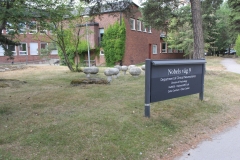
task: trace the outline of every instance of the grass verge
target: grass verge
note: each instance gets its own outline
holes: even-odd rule
[[[192,95],[154,103],[151,104],[151,118],[144,118],[144,74],[137,78],[133,78],[129,74],[125,76],[121,75],[118,79],[114,79],[110,85],[99,85],[95,84],[76,86],[71,86],[70,83],[73,79],[83,78],[86,76],[82,73],[71,73],[66,67],[56,66],[29,67],[23,70],[6,72],[0,74],[0,79],[16,79],[27,83],[19,85],[9,85],[12,87],[0,88],[0,159],[21,159],[25,160],[46,159],[138,159],[158,159],[162,158],[169,159],[174,156],[201,141],[202,139],[207,138],[212,134],[237,121],[240,109],[239,104],[240,91],[238,85],[240,79],[240,75],[232,73],[226,72],[220,64],[222,58],[212,57],[207,57],[207,72],[205,78],[205,84],[204,101],[199,101],[198,95]],[[100,68],[100,72],[97,77],[106,78],[103,73],[104,68]]]

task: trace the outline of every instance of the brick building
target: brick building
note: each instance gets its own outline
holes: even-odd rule
[[[123,65],[127,65],[141,63],[145,61],[145,59],[178,59],[183,58],[183,51],[176,50],[172,49],[168,49],[167,44],[162,38],[166,35],[165,32],[156,30],[150,27],[146,28],[144,26],[140,19],[141,18],[141,14],[137,5],[133,3],[133,14],[127,17],[121,12],[108,12],[110,11],[103,12],[99,18],[98,16],[87,22],[87,26],[86,28],[86,24],[79,24],[83,28],[83,32],[88,27],[89,33],[88,38],[90,46],[90,53],[92,57],[96,51],[95,49],[100,46],[101,41],[104,34],[104,30],[108,28],[109,25],[114,24],[117,20],[120,24],[122,19],[124,20],[126,27],[126,38],[125,51],[124,56],[122,62]],[[21,45],[19,46],[8,46],[14,53],[14,62],[37,61],[43,60],[39,56],[41,48],[45,48],[49,41],[40,36],[34,36],[37,31],[37,22],[33,21],[33,25],[26,30],[25,34],[20,34],[19,38]],[[104,51],[101,47],[100,51],[100,55],[95,57],[96,66],[105,65]],[[8,57],[4,56],[4,51],[0,45],[0,63],[9,63],[13,61],[8,59],[7,61]],[[57,54],[57,50],[53,50],[51,54],[50,58],[59,58]],[[4,30],[2,34],[8,34],[9,30]],[[50,31],[44,31],[48,34],[50,34]],[[84,58],[87,59],[87,57]]]
[[[95,46],[99,46],[101,42],[102,36],[104,35],[104,31],[110,24],[114,24],[117,20],[120,24],[122,19],[123,17],[126,27],[126,38],[125,51],[124,56],[122,62],[123,65],[128,65],[140,63],[145,62],[145,59],[179,59],[183,58],[183,51],[174,49],[169,49],[166,42],[164,42],[163,37],[166,35],[165,32],[156,30],[150,27],[146,28],[144,26],[140,19],[141,18],[141,14],[139,10],[137,5],[133,3],[133,9],[137,11],[131,16],[127,18],[123,13],[119,12],[112,13],[108,12],[104,12],[100,17],[95,17],[91,22],[87,23],[88,29],[92,32],[89,36],[89,40],[91,51],[93,55]],[[100,56],[95,58],[96,64],[97,66],[105,63],[104,52],[101,48]]]
[[[40,53],[41,49],[45,49],[48,44],[49,44],[50,40],[45,37],[47,36],[40,35],[43,33],[39,33],[37,37],[36,34],[38,32],[37,27],[37,22],[35,21],[31,21],[32,25],[31,26],[27,26],[23,25],[19,32],[20,32],[19,37],[18,35],[17,39],[20,43],[21,44],[17,46],[11,45],[6,46],[14,53],[14,58],[13,60],[7,59],[10,57],[4,56],[4,51],[2,47],[0,45],[0,63],[4,63],[21,62],[27,63],[32,62],[39,62],[44,60],[44,58],[40,57]],[[55,59],[59,59],[58,54],[57,49],[50,52],[50,58]],[[2,33],[6,35],[12,31],[14,30],[10,28],[9,29],[3,30]],[[44,30],[47,34],[51,34],[50,31]]]

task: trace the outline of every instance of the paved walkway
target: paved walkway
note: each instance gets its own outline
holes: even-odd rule
[[[206,141],[200,144],[194,149],[192,149],[183,154],[179,159],[179,157],[174,160],[240,160],[240,122],[238,125],[223,133],[218,135],[214,136],[211,141]],[[227,58],[222,61],[222,63],[226,68],[228,71],[233,72],[240,74],[240,65],[235,62],[234,59],[228,58]]]

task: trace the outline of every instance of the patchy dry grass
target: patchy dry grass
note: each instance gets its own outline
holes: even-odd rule
[[[15,79],[26,82],[19,86],[13,86],[0,89],[0,159],[21,159],[25,160],[46,159],[127,159],[171,159],[183,151],[193,146],[202,140],[208,138],[212,134],[220,131],[225,127],[233,124],[239,119],[240,107],[240,94],[239,85],[240,75],[232,73],[226,72],[220,64],[221,58],[211,57],[207,57],[207,72],[205,78],[205,84],[204,101],[199,101],[197,94],[154,103],[151,104],[151,118],[144,118],[144,76],[142,75],[138,78],[134,78],[129,75],[123,76],[113,80],[111,85],[99,85],[95,84],[76,86],[70,86],[72,80],[85,77],[84,73],[71,73],[66,67],[56,66],[29,67],[23,70],[5,72],[0,74],[0,79]],[[97,77],[106,78],[103,73],[104,68],[100,68],[100,72]]]

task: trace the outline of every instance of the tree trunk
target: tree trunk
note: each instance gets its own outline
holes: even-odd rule
[[[190,0],[191,6],[192,17],[193,23],[192,21],[193,25],[194,41],[194,48],[193,59],[203,59],[204,57],[204,44],[203,33],[202,24],[201,7],[200,0]]]

